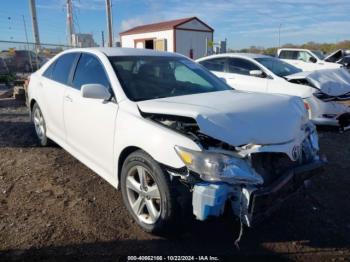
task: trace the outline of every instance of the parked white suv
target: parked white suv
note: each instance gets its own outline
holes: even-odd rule
[[[224,78],[227,83],[233,88],[238,90],[255,92],[270,93],[276,93],[297,96],[303,99],[311,120],[318,125],[326,125],[338,127],[342,131],[350,129],[350,74],[344,69],[327,69],[310,72],[303,72],[299,69],[274,57],[256,54],[234,53],[222,54],[209,56],[197,60],[200,64],[210,70],[219,77]]]
[[[288,63],[297,67],[304,71],[311,71],[323,69],[331,69],[340,68],[343,66],[340,64],[324,61],[325,57],[320,51],[314,51],[306,49],[292,48],[282,48],[277,50],[277,57]]]
[[[319,157],[318,137],[313,124],[309,120],[301,98],[279,95],[255,94],[235,91],[200,65],[178,54],[136,49],[107,48],[103,49],[73,49],[57,55],[31,76],[29,86],[30,111],[40,143],[44,146],[52,139],[115,187],[120,187],[126,207],[137,223],[148,232],[166,231],[180,223],[186,223],[182,215],[192,213],[200,220],[221,215],[228,203],[235,213],[246,225],[252,225],[267,214],[303,184],[323,164]]]

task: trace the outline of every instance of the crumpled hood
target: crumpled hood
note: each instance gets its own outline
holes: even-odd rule
[[[282,95],[275,95],[259,93],[254,93],[242,92],[234,90],[227,90],[218,92],[206,93],[149,100],[136,103],[142,112],[160,114],[175,115],[194,118],[196,120],[201,132],[209,136],[235,146],[245,145],[250,143],[263,145],[270,144],[284,143],[292,140],[300,134],[300,129],[306,118],[306,111],[301,98]]]
[[[339,69],[327,69],[312,71],[309,72],[305,71],[287,76],[285,77],[287,80],[304,79],[308,80],[312,85],[320,90],[324,93],[331,96],[340,96],[350,92],[350,74],[344,67]]]

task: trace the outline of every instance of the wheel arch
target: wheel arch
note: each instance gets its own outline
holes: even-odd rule
[[[118,162],[118,168],[117,172],[118,180],[118,187],[120,190],[120,183],[122,168],[125,161],[128,156],[134,152],[138,150],[144,150],[136,146],[129,146],[125,148],[124,148],[119,155]]]
[[[29,105],[30,111],[32,111],[34,104],[37,103],[35,99],[33,99],[35,98],[31,99],[31,100]]]
[[[30,100],[29,106],[29,110],[30,118],[32,117],[32,111],[35,104],[37,104],[37,102],[34,98]]]

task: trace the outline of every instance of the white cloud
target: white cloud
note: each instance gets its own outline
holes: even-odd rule
[[[121,23],[121,31],[124,31],[137,26],[144,24],[142,19],[135,17],[137,18],[126,19],[128,20],[123,20]]]

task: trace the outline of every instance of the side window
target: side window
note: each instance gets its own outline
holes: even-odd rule
[[[208,69],[208,70],[213,71],[220,72],[224,72],[225,70],[225,66],[226,58],[215,58],[213,59],[209,59],[204,61],[198,62],[202,65]]]
[[[298,51],[286,50],[282,50],[279,55],[279,58],[284,59],[296,60],[298,55]]]
[[[304,51],[300,51],[299,50],[297,59],[300,60],[304,61],[305,62],[310,62],[310,58],[312,57],[311,54],[307,53],[309,52]]]
[[[245,75],[250,75],[250,71],[253,70],[261,70],[258,66],[251,62],[247,60],[239,58],[229,58],[228,63],[228,71],[231,73],[233,73]]]
[[[68,84],[68,80],[71,69],[74,62],[78,54],[76,53],[70,53],[62,56],[58,58],[55,64],[52,74],[52,79],[63,84]]]
[[[43,76],[45,76],[47,78],[52,79],[52,75],[56,62],[56,61],[54,62],[47,68],[43,74]]]
[[[103,67],[99,60],[95,57],[92,55],[83,53],[80,58],[74,75],[73,81],[72,83],[74,88],[80,90],[82,85],[87,84],[100,84],[108,88],[109,86],[109,82]]]

